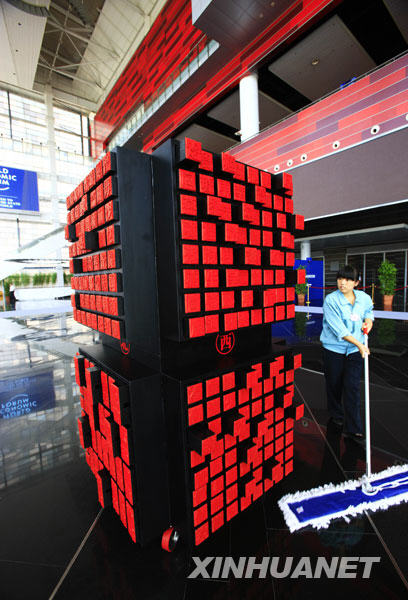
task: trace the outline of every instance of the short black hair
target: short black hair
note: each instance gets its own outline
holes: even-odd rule
[[[340,268],[338,272],[336,279],[340,279],[342,278],[354,281],[355,282],[360,280],[359,272],[354,266],[347,264]]]

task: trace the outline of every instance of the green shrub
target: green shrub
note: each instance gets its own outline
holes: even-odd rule
[[[52,275],[51,273],[47,273],[45,276],[45,282],[47,285],[51,283],[51,279]]]
[[[4,280],[3,281],[4,291],[6,296],[9,295],[10,289],[10,282],[6,279]]]
[[[64,277],[64,284],[66,285],[70,285],[71,280],[72,276],[73,275],[69,273],[64,271],[63,275]]]
[[[380,284],[380,290],[381,294],[386,295],[393,295],[395,291],[396,285],[396,277],[397,269],[394,263],[384,260],[381,264],[378,269],[378,276]]]
[[[307,290],[307,284],[305,283],[301,283],[303,284],[296,284],[295,287],[296,294],[306,294]],[[301,266],[300,266],[295,270],[297,271],[304,270],[306,273],[306,271],[305,267]]]
[[[25,287],[29,286],[31,281],[31,276],[26,273],[22,273],[21,276],[21,285]]]
[[[19,273],[11,275],[7,278],[10,284],[14,284],[16,287],[21,285],[21,278]]]
[[[55,272],[53,272],[51,276],[51,280],[52,284],[54,284],[55,285],[57,281],[57,273]]]

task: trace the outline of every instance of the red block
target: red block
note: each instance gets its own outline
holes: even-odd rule
[[[221,303],[222,309],[231,309],[235,307],[235,301],[234,297],[235,295],[234,291],[228,291],[224,292],[221,292]]]
[[[272,228],[273,226],[272,212],[268,211],[262,211],[262,226],[265,227]]]
[[[224,327],[225,331],[231,331],[237,329],[238,323],[237,317],[237,313],[228,313],[224,315]]]
[[[218,270],[214,269],[205,269],[204,272],[204,286],[207,288],[218,288],[219,286],[219,277]]]
[[[184,297],[185,311],[186,313],[190,313],[199,312],[201,309],[201,303],[200,294],[196,293],[197,294],[185,294]]]
[[[203,541],[209,537],[209,526],[207,521],[206,523],[199,527],[195,532],[195,544],[198,545],[203,542]]]
[[[179,188],[192,191],[196,191],[196,176],[194,172],[188,171],[180,168],[178,172],[179,176]]]
[[[182,239],[191,240],[197,240],[198,238],[197,222],[195,221],[182,219],[181,222],[181,237]]]
[[[220,250],[220,262],[222,265],[229,264],[233,264],[234,259],[233,254],[233,250],[234,249],[230,248],[221,247]]]
[[[199,249],[197,245],[189,245],[183,244],[182,249],[182,260],[183,264],[199,264]]]
[[[281,212],[284,210],[283,205],[283,199],[282,197],[278,195],[274,195],[273,206],[275,211],[276,210]]]
[[[188,404],[190,404],[202,400],[203,396],[203,387],[202,383],[196,383],[198,384],[194,384],[187,387],[187,400]]]
[[[219,330],[219,316],[217,315],[209,315],[205,316],[205,330],[206,334],[217,333]]]
[[[238,201],[245,202],[246,195],[245,194],[245,186],[240,184],[234,183],[233,184],[233,195],[234,199]]]
[[[251,324],[253,325],[257,325],[262,324],[263,320],[262,315],[262,309],[254,309],[256,310],[251,310]]]
[[[297,282],[298,284],[302,284],[306,283],[306,272],[304,269],[301,269],[297,270]]]
[[[184,269],[183,272],[183,282],[184,288],[188,289],[189,288],[199,288],[200,286],[200,275],[199,270],[195,269]]]
[[[269,189],[271,188],[271,174],[267,172],[263,171],[260,171],[261,183],[261,185]]]
[[[276,216],[276,221],[277,227],[282,229],[286,229],[287,224],[286,219],[286,215],[283,213],[277,213]]]
[[[237,313],[238,319],[238,320],[237,324],[239,328],[242,327],[247,327],[251,324],[250,323],[249,311],[242,311]]]
[[[135,528],[134,511],[133,507],[127,502],[126,503],[127,528],[129,533],[133,541],[136,542],[136,532]]]
[[[304,230],[304,216],[302,215],[295,215],[295,229],[298,230]]]
[[[193,318],[189,319],[189,334],[190,338],[204,336],[206,332],[205,329],[205,321],[204,317],[196,317],[198,318]]]
[[[202,258],[203,264],[210,264],[214,265],[218,264],[218,254],[217,247],[215,246],[203,246],[202,249]]]
[[[247,181],[254,184],[259,185],[259,173],[258,169],[248,166],[247,167]]]
[[[218,311],[220,306],[219,296],[219,292],[207,292],[209,293],[205,293],[205,311],[208,312]]]
[[[273,234],[271,231],[267,231],[265,229],[262,233],[262,240],[263,246],[269,247],[273,247]]]
[[[217,179],[217,195],[222,197],[225,198],[230,199],[231,197],[231,186],[230,182],[225,180],[219,179]]]
[[[203,405],[202,404],[198,404],[198,405],[193,406],[188,409],[188,422],[189,426],[195,425],[196,424],[202,421],[204,417],[203,409]]]
[[[253,305],[253,290],[246,290],[241,292],[241,305],[243,308],[252,307]]]
[[[201,225],[201,235],[202,241],[209,242],[215,242],[217,241],[216,232],[216,224],[214,223],[202,222]]]
[[[227,269],[226,272],[226,283],[227,287],[243,287],[249,285],[249,275],[247,270]]]
[[[215,192],[214,187],[214,178],[210,175],[199,174],[199,189],[200,193],[214,195]]]
[[[197,202],[196,197],[182,194],[180,196],[180,210],[181,214],[196,216],[197,214]]]
[[[260,269],[251,269],[251,286],[255,286],[262,285],[262,270]]]

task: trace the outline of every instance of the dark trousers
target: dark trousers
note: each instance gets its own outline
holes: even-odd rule
[[[323,361],[326,386],[328,409],[331,418],[337,421],[344,421],[344,431],[348,433],[362,433],[362,428],[360,406],[360,382],[363,365],[363,360],[359,351],[347,355],[334,352],[323,348]]]

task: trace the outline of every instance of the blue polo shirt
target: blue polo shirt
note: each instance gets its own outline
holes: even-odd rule
[[[364,335],[361,328],[365,319],[368,318],[374,321],[373,308],[373,304],[370,296],[362,291],[354,289],[355,299],[353,306],[339,289],[326,296],[323,306],[323,327],[320,339],[324,348],[342,354],[350,354],[354,352],[358,352],[358,348],[353,344],[341,338],[351,335],[360,342],[364,344]]]

